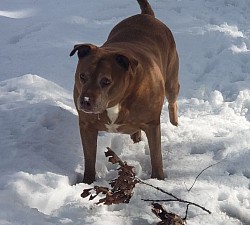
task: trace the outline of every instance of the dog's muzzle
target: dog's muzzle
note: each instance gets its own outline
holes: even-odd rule
[[[106,104],[103,104],[99,99],[95,99],[87,96],[83,96],[78,98],[78,110],[84,111],[86,113],[91,113],[98,114],[103,112],[106,108]]]

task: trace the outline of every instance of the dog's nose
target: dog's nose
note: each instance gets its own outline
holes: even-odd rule
[[[82,108],[83,110],[89,112],[87,111],[91,111],[92,106],[92,102],[90,98],[88,97],[83,97],[80,101],[81,110]]]

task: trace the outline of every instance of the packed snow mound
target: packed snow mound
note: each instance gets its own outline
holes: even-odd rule
[[[17,171],[21,169],[29,170],[33,168],[37,168],[37,172],[46,165],[58,170],[58,166],[55,162],[59,162],[66,165],[68,161],[67,156],[67,152],[72,156],[72,152],[69,151],[75,143],[79,143],[78,139],[77,122],[76,112],[73,105],[71,94],[57,85],[38,76],[30,74],[0,82],[0,91],[1,95],[0,99],[1,119],[2,119],[1,126],[1,145],[2,153],[6,152],[5,161],[2,161],[3,169],[8,172]],[[10,169],[7,165],[12,162],[15,167]],[[64,142],[62,149],[58,146]],[[41,155],[48,159],[43,161]],[[72,138],[66,138],[70,133]],[[55,152],[58,154],[52,156]],[[76,125],[75,129],[72,124]]]
[[[1,150],[0,207],[3,224],[21,224],[29,222],[34,224],[98,224],[102,221],[106,224],[115,224],[119,221],[128,224],[153,223],[155,217],[150,214],[150,206],[139,199],[144,198],[161,199],[165,196],[141,185],[137,186],[133,197],[129,205],[115,206],[94,206],[92,202],[80,197],[81,191],[90,186],[83,184],[75,184],[82,178],[83,166],[82,152],[79,135],[77,117],[71,94],[61,87],[36,75],[29,74],[0,82]],[[196,98],[179,100],[180,124],[178,128],[171,126],[168,118],[167,103],[164,106],[161,118],[162,122],[162,148],[165,167],[165,174],[169,174],[167,181],[148,180],[153,184],[166,189],[183,198],[201,203],[212,211],[213,215],[206,215],[201,211],[190,209],[189,224],[199,224],[206,220],[210,224],[220,223],[237,224],[237,220],[249,224],[249,179],[250,175],[249,166],[250,123],[248,119],[250,91],[246,90],[239,93],[235,101],[229,103],[224,101],[222,94],[218,91],[212,92],[208,101],[201,100]],[[115,167],[107,162],[103,153],[108,145],[122,158],[136,168],[137,176],[143,179],[150,179],[150,160],[146,138],[138,144],[133,144],[128,135],[100,133],[98,141],[97,170],[97,184],[105,185],[116,176]],[[197,174],[208,165],[220,162],[204,173],[200,178],[191,192],[187,192],[186,186],[191,186]],[[171,210],[175,210],[181,214],[185,214],[185,209],[176,204],[171,206]]]
[[[72,94],[56,84],[36,75],[28,74],[20,77],[2,81],[0,85],[2,94],[1,98],[2,98],[1,110],[10,110],[12,109],[26,107],[26,104],[32,104],[45,103],[49,105],[57,105],[62,108],[66,109],[74,113],[77,113],[72,103]],[[6,99],[6,101],[3,100]]]

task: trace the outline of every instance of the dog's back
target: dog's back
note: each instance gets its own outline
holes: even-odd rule
[[[121,48],[121,50],[128,50],[141,59],[149,64],[152,64],[151,59],[157,59],[156,62],[161,71],[164,76],[166,73],[168,63],[166,64],[172,56],[167,53],[171,52],[175,52],[175,42],[172,34],[170,30],[166,25],[156,18],[154,13],[150,5],[147,0],[137,0],[140,6],[141,10],[141,14],[135,15],[128,18],[122,21],[115,26],[111,31],[106,42],[104,43],[102,47],[115,48]],[[157,60],[161,58],[162,61]],[[152,57],[148,57],[149,54]],[[143,56],[147,55],[147,57]]]

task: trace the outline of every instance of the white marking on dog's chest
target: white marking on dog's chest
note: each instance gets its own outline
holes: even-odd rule
[[[119,125],[115,124],[116,119],[118,118],[120,109],[120,105],[118,104],[110,108],[106,109],[108,118],[109,118],[111,122],[109,124],[105,124],[105,125],[109,132],[117,132],[117,130],[119,127]]]

